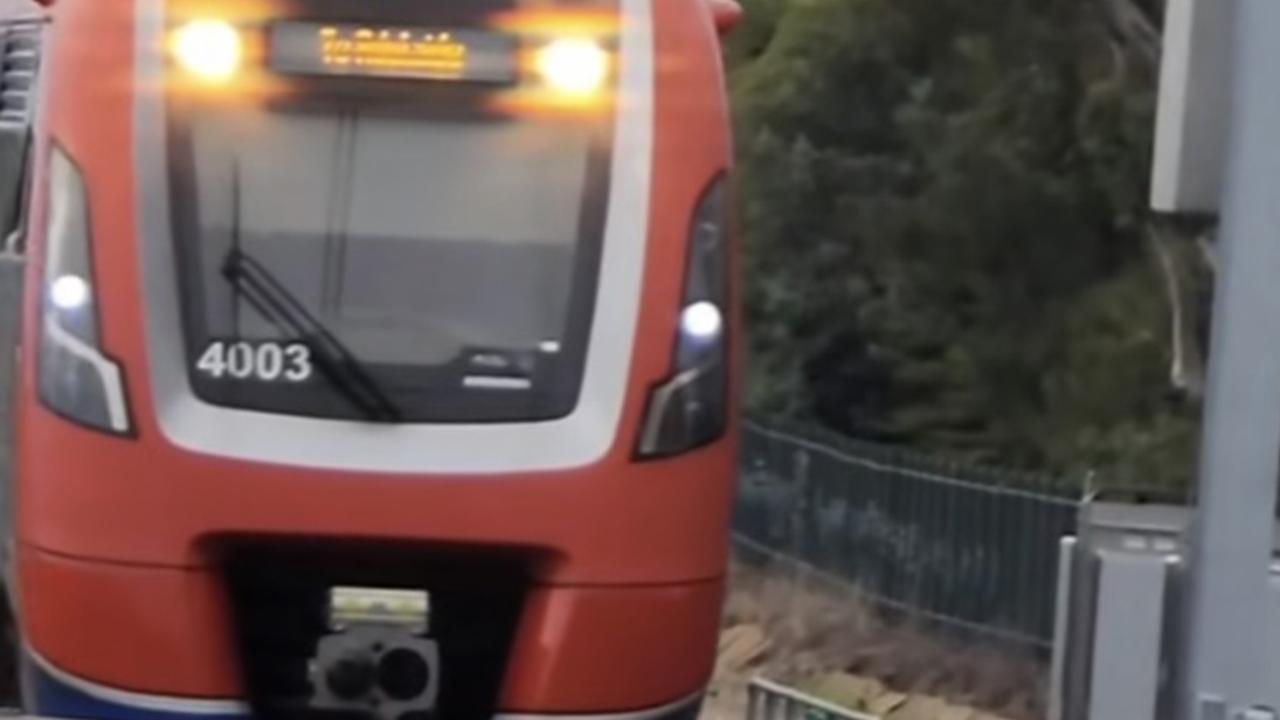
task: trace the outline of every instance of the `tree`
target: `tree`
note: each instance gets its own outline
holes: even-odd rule
[[[741,210],[746,232],[751,408],[814,421],[851,435],[996,462],[1066,472],[1094,465],[1128,475],[1157,466],[1162,483],[1184,484],[1194,428],[1198,325],[1205,280],[1183,232],[1154,225],[1145,208],[1154,78],[1135,21],[1118,25],[1116,12],[1150,8],[1123,0],[985,0],[748,0],[746,25],[728,49],[741,159]]]

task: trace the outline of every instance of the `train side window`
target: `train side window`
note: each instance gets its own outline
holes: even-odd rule
[[[31,127],[35,97],[40,41],[40,24],[32,22],[0,23],[0,239],[5,253],[21,253],[24,245],[25,217],[31,181],[32,132]]]
[[[0,122],[0,236],[3,240],[3,251],[8,253],[21,252],[24,244],[25,207],[29,194],[31,158],[29,129],[25,126]]]

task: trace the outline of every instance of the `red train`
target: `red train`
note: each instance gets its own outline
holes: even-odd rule
[[[23,704],[34,715],[110,719],[242,717],[525,718],[577,715],[635,720],[693,716],[710,671],[722,593],[736,450],[736,249],[728,221],[731,145],[718,37],[740,14],[730,0],[43,0],[35,15],[0,16],[0,235],[6,242],[0,261],[0,345],[9,415],[5,573],[20,646]]]

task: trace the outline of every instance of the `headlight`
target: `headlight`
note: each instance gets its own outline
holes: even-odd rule
[[[55,146],[50,157],[47,219],[37,374],[40,398],[49,408],[69,419],[97,429],[126,434],[130,429],[120,366],[100,352],[91,266],[87,204],[83,179],[69,158]]]
[[[585,97],[593,94],[601,89],[609,73],[609,53],[592,40],[580,38],[563,38],[552,41],[537,51],[535,66],[540,77],[550,89],[571,96]]]
[[[726,182],[722,176],[714,182],[705,193],[695,213],[688,243],[688,256],[683,301],[677,324],[676,351],[672,376],[652,391],[637,453],[643,457],[664,457],[691,450],[718,439],[725,430],[728,410],[727,393],[728,348],[726,314],[728,301],[727,214]]]
[[[231,79],[240,67],[242,55],[242,42],[239,32],[230,23],[220,20],[201,19],[188,22],[174,30],[171,37],[171,52],[180,67],[200,80],[210,83],[222,83]]]

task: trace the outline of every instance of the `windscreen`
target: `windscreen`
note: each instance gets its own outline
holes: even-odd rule
[[[607,188],[609,119],[528,115],[488,110],[491,84],[418,77],[327,77],[312,73],[280,82],[286,92],[210,101],[175,96],[170,106],[170,158],[174,225],[192,386],[205,401],[267,411],[327,417],[446,422],[552,419],[572,411],[580,385],[592,310]]]

